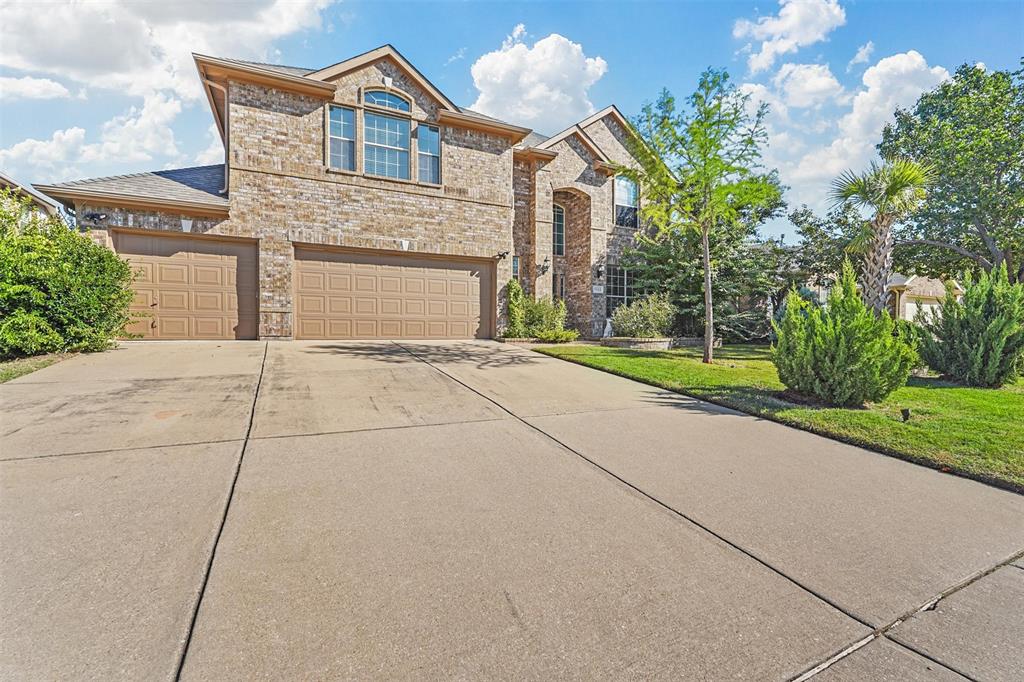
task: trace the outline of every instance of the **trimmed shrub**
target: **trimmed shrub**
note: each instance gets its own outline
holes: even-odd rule
[[[617,307],[613,312],[611,320],[613,335],[619,337],[637,337],[641,338],[662,337],[669,334],[675,315],[675,311],[667,293],[660,293],[651,295]]]
[[[982,273],[976,281],[969,274],[964,277],[962,301],[958,301],[953,291],[948,291],[937,315],[930,320],[918,319],[924,326],[921,351],[925,361],[933,370],[969,386],[998,387],[1016,380],[1024,368],[1024,284],[1010,284],[1005,263],[991,273]]]
[[[847,260],[839,281],[832,290],[827,307],[819,308],[806,301],[794,290],[789,293],[783,318],[774,326],[778,341],[772,348],[772,357],[782,383],[796,393],[839,406],[859,406],[870,401],[880,401],[905,383],[918,357],[913,341],[902,336],[887,311],[877,316],[864,304],[857,290],[853,266]]]
[[[555,302],[545,299],[535,301],[526,296],[519,281],[514,279],[507,284],[507,300],[508,322],[504,335],[508,338],[536,338],[546,342],[561,343],[575,340],[580,334],[575,330],[566,330],[564,326],[567,314],[565,303],[561,300]]]
[[[507,286],[507,297],[508,325],[504,335],[511,338],[521,338],[527,336],[526,323],[526,296],[518,279],[511,279]]]
[[[565,343],[575,341],[579,336],[579,332],[574,329],[563,329],[559,330],[547,330],[541,331],[536,334],[536,338],[543,342],[552,343]]]
[[[536,301],[526,300],[526,316],[525,323],[528,336],[535,337],[544,332],[564,330],[564,326],[567,314],[565,303],[561,299],[556,302],[546,299]]]
[[[129,309],[133,296],[130,286],[133,276],[130,266],[113,252],[71,229],[59,218],[45,216],[29,208],[26,202],[5,190],[0,195],[0,319],[4,320],[7,336],[0,352],[6,355],[23,355],[56,350],[89,351],[106,349],[118,335],[122,335],[131,319]],[[57,335],[59,342],[54,345],[52,333]]]

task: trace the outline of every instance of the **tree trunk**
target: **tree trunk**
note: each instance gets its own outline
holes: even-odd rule
[[[866,304],[878,314],[885,310],[888,296],[887,285],[891,276],[892,264],[893,239],[891,231],[891,221],[886,215],[876,215],[871,223],[871,239],[865,257],[862,285],[863,289],[862,294]]]
[[[714,338],[711,271],[709,241],[709,228],[702,228],[702,241],[704,281],[705,325],[704,346],[703,363],[713,364],[713,352]]]

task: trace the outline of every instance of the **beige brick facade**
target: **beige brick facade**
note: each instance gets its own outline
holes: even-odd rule
[[[225,78],[225,117],[229,151],[227,161],[227,216],[204,215],[203,209],[151,210],[100,198],[75,198],[75,206],[81,225],[92,230],[94,240],[109,244],[107,229],[183,232],[182,218],[187,214],[192,234],[258,240],[260,338],[292,338],[295,245],[322,245],[480,259],[495,263],[497,333],[505,323],[504,285],[511,276],[511,258],[497,258],[506,250],[520,257],[520,275],[527,293],[540,297],[551,296],[553,271],[565,273],[570,323],[586,335],[599,335],[604,326],[604,300],[597,266],[608,261],[609,250],[618,256],[632,235],[613,228],[613,179],[608,169],[596,170],[594,154],[574,135],[560,141],[542,158],[524,156],[513,134],[462,120],[444,121],[444,104],[395,60],[386,56],[334,78],[333,98],[300,93],[247,78]],[[383,86],[411,101],[410,180],[393,180],[327,168],[328,106],[334,103],[354,109],[356,121],[356,169],[363,168],[363,112],[374,107],[362,104],[364,90]],[[416,125],[437,125],[441,132],[441,185],[419,183],[416,177]],[[589,124],[587,130],[610,160],[629,163],[620,125],[607,116]],[[566,255],[556,263],[551,260],[551,214],[555,197],[566,210]],[[550,269],[540,271],[547,256]]]

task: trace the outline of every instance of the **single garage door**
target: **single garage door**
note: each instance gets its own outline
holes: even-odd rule
[[[115,250],[130,262],[136,272],[132,310],[141,316],[128,330],[147,339],[256,339],[258,329],[257,272],[257,248],[255,243],[206,238],[114,232]]]
[[[295,266],[295,334],[298,339],[452,339],[487,338],[491,336],[494,303],[493,264],[488,262],[390,254],[374,252],[337,251],[297,248]]]

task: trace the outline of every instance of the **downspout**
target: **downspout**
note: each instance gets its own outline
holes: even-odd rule
[[[220,90],[224,96],[224,111],[222,129],[223,133],[225,150],[224,177],[224,184],[219,194],[224,194],[228,191],[230,166],[229,159],[230,144],[229,125],[229,101],[227,88],[219,84],[208,79],[204,78],[203,81],[207,86]]]

